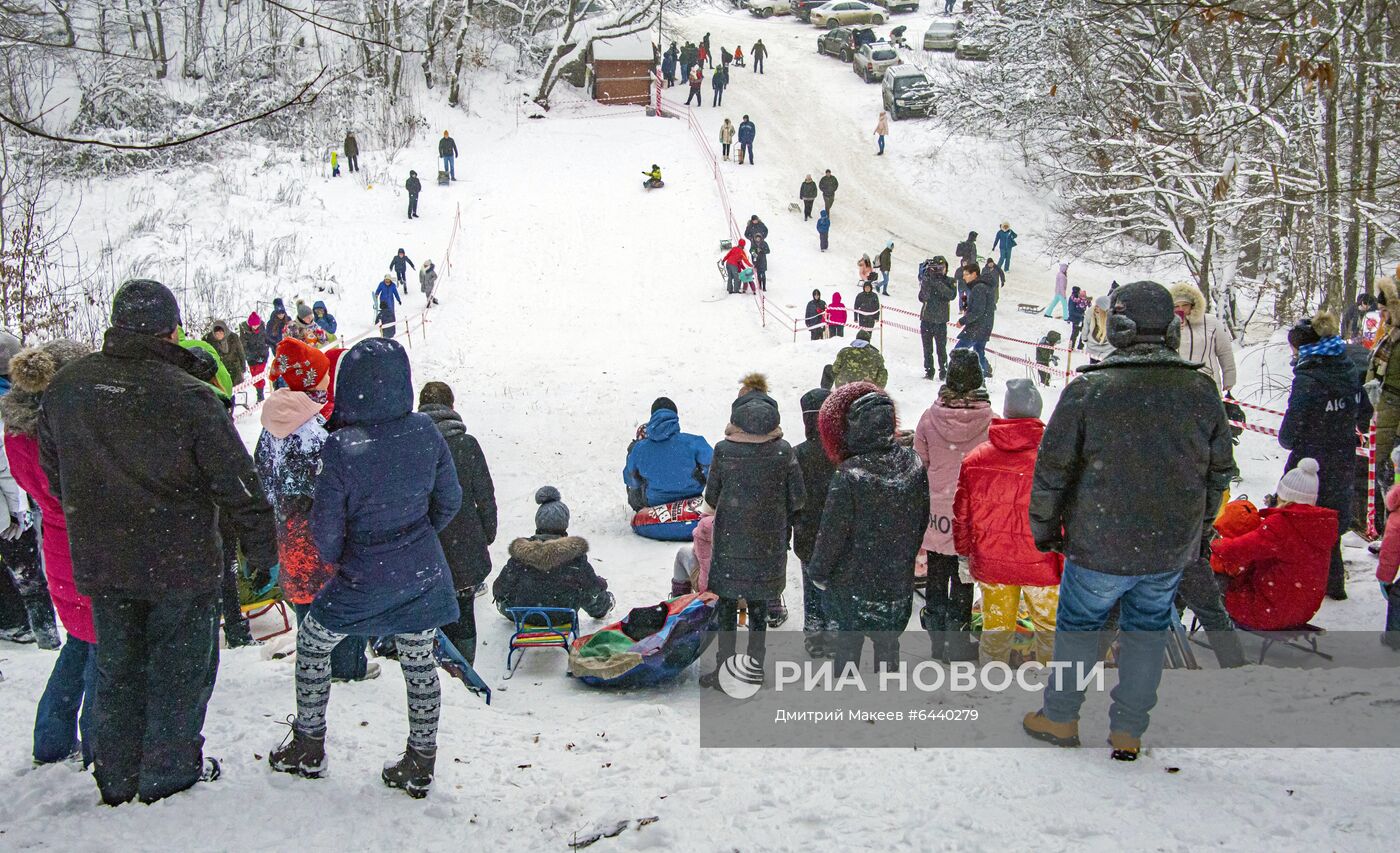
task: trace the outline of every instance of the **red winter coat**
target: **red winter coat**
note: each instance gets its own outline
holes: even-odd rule
[[[736,246],[730,249],[723,259],[726,265],[732,265],[741,270],[753,266],[745,250],[745,242],[741,239]]]
[[[77,591],[74,579],[67,524],[62,505],[53,496],[39,460],[39,445],[36,437],[8,431],[5,436],[4,447],[12,474],[19,486],[36,501],[42,512],[42,547],[49,592],[59,617],[68,633],[89,644],[97,641],[93,620],[91,600]]]
[[[835,326],[844,326],[847,320],[847,311],[842,301],[839,293],[834,293],[826,314],[828,324]]]
[[[1332,549],[1337,539],[1338,515],[1334,510],[1303,504],[1292,504],[1284,507],[1265,509],[1260,512],[1261,524],[1254,531],[1238,537],[1217,539],[1213,544],[1213,562],[1230,567],[1225,573],[1231,577],[1225,597],[1228,613],[1239,625],[1256,630],[1284,630],[1305,624],[1317,613],[1325,594]]]
[[[1384,583],[1390,583],[1396,580],[1397,572],[1400,568],[1400,485],[1391,487],[1384,500],[1387,510],[1387,518],[1376,573],[1377,580]]]
[[[1023,586],[1057,586],[1063,570],[1063,557],[1056,553],[1041,553],[1034,544],[1029,522],[1029,503],[1038,448],[1045,426],[1038,418],[1019,419],[994,419],[988,431],[988,440],[969,453],[962,462],[954,505],[954,544],[958,554],[969,558],[971,574],[977,582]]]

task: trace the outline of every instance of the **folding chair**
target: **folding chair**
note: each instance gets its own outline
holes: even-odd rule
[[[511,678],[527,650],[535,648],[559,648],[568,653],[573,640],[578,638],[578,612],[577,608],[557,607],[511,607],[503,609],[515,622],[515,631],[509,641],[506,680]]]

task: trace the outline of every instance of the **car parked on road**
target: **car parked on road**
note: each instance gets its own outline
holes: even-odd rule
[[[923,49],[927,51],[935,50],[950,51],[956,50],[963,27],[962,22],[946,20],[936,20],[930,24],[923,37]]]
[[[936,104],[933,90],[926,75],[915,66],[899,65],[886,70],[882,79],[882,100],[885,111],[895,121],[913,116],[931,116],[936,114]]]
[[[902,12],[917,12],[920,5],[919,0],[871,0],[871,2],[883,7],[892,14]]]
[[[877,41],[876,33],[871,28],[853,28],[841,27],[827,31],[818,37],[817,46],[817,53],[839,58],[843,62],[851,62],[857,51],[863,45]]]
[[[959,37],[954,53],[956,59],[974,61],[985,61],[990,58],[991,48],[990,43],[982,38],[964,34]]]
[[[842,26],[858,24],[884,24],[888,14],[880,8],[858,0],[835,0],[811,10],[810,21],[815,26],[833,29]]]
[[[776,15],[786,15],[792,12],[789,0],[749,0],[747,7],[751,14],[760,18],[767,18]]]
[[[900,57],[892,45],[884,41],[876,42],[862,45],[856,52],[852,62],[852,70],[867,83],[874,83],[880,81],[886,69],[891,68],[901,63]]]
[[[789,7],[793,15],[803,22],[810,22],[810,12],[830,0],[790,0]]]

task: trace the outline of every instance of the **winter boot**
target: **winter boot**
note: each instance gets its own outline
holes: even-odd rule
[[[332,683],[344,683],[352,681],[366,681],[375,679],[380,676],[382,669],[381,664],[376,661],[371,660],[366,662],[366,666],[364,674],[356,679],[332,677]]]
[[[262,646],[263,642],[254,638],[251,632],[248,620],[244,617],[232,622],[226,619],[224,625],[224,635],[226,645],[229,649],[247,647]]]
[[[269,763],[274,771],[290,773],[311,779],[322,778],[326,768],[326,758],[324,748],[324,737],[316,738],[303,734],[296,729],[294,718],[288,717],[290,732],[279,748],[272,751],[269,757]]]
[[[1078,721],[1061,723],[1050,720],[1040,710],[1026,715],[1023,720],[1023,728],[1027,734],[1036,739],[1064,747],[1079,747]]]
[[[785,623],[789,617],[789,613],[783,600],[780,598],[769,602],[767,613],[767,627],[771,629],[776,629]]]
[[[1111,756],[1114,760],[1128,762],[1137,760],[1141,747],[1141,739],[1123,732],[1111,732],[1108,742],[1112,749]]]
[[[23,600],[31,631],[38,647],[47,650],[57,650],[61,646],[54,611],[46,588],[37,594],[25,596]]]
[[[222,775],[222,770],[220,761],[213,757],[205,756],[203,766],[199,780],[201,782],[213,782],[219,780]]]
[[[429,754],[421,753],[409,746],[398,761],[385,764],[382,774],[382,780],[388,787],[402,789],[412,798],[422,798],[426,796],[434,777],[435,753]]]
[[[0,629],[0,640],[22,645],[35,644],[35,638],[33,633],[28,625],[23,625],[4,629]]]

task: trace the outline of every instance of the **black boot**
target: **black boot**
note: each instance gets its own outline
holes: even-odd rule
[[[288,722],[291,727],[288,737],[278,749],[273,750],[269,756],[269,763],[274,771],[294,774],[307,778],[322,778],[326,768],[326,760],[324,748],[324,737],[314,738],[303,734],[297,730],[293,719],[289,718]]]
[[[423,754],[409,746],[397,762],[386,763],[382,773],[382,780],[388,787],[402,789],[412,798],[422,798],[426,796],[434,777],[435,754]]]
[[[46,588],[39,593],[25,596],[23,600],[31,631],[38,647],[47,650],[57,650],[61,646],[54,611]]]

